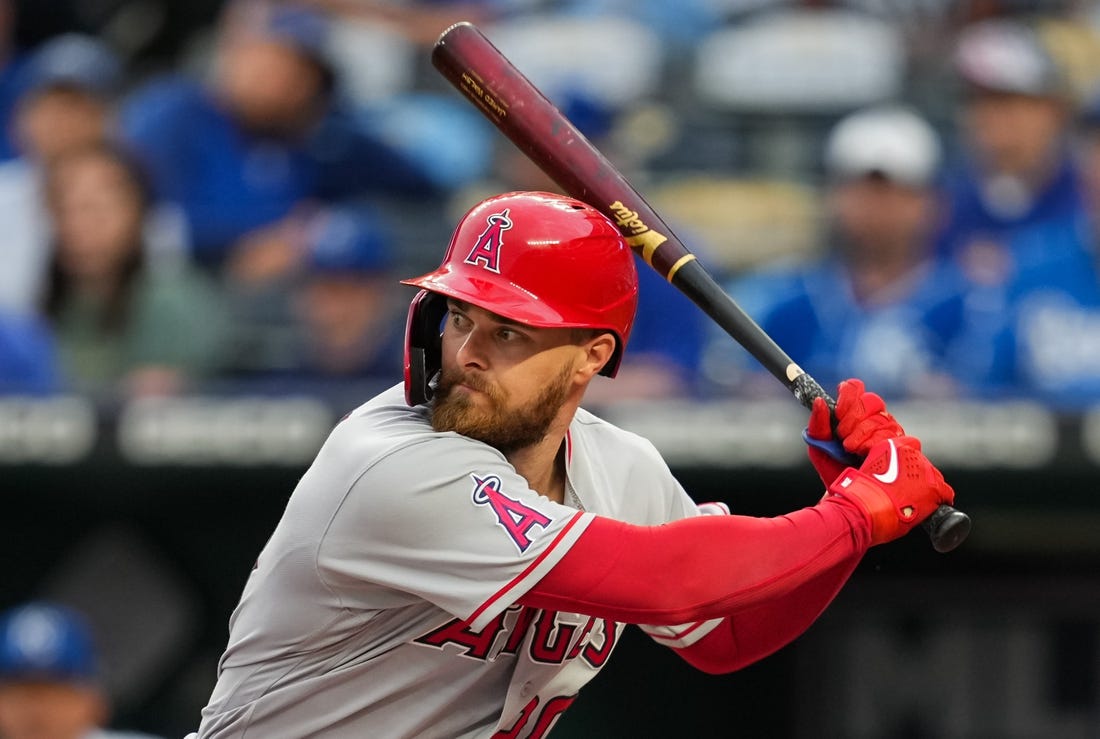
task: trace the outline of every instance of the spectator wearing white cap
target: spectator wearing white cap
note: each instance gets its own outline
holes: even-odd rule
[[[896,397],[953,395],[963,391],[966,378],[955,370],[956,348],[967,328],[965,284],[960,273],[934,256],[933,241],[939,204],[935,184],[942,158],[940,139],[932,126],[914,110],[894,104],[857,111],[839,121],[826,138],[824,161],[827,178],[823,195],[828,220],[823,258],[812,263],[771,268],[736,280],[728,287],[732,295],[792,357],[828,387],[847,377],[859,375],[885,395]],[[775,384],[744,354],[744,375],[734,379],[734,390],[755,392]],[[708,367],[729,367],[730,358],[708,352]],[[732,377],[726,368],[708,373],[717,379]],[[715,348],[730,344],[716,341]]]

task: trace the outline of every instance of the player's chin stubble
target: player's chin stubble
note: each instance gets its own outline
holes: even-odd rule
[[[477,377],[443,373],[437,387],[431,415],[432,426],[437,432],[452,431],[483,442],[497,449],[506,455],[513,451],[535,444],[544,438],[550,426],[569,394],[571,371],[566,367],[555,381],[549,382],[533,400],[518,408],[508,408],[506,394],[498,388],[490,385]],[[465,384],[485,394],[489,407],[483,408],[475,404],[467,394],[452,392],[458,383]]]

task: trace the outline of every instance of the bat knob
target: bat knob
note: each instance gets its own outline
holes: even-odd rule
[[[940,553],[946,553],[954,550],[966,539],[971,530],[971,520],[968,515],[950,506],[942,505],[923,522],[922,526],[928,534],[935,550]]]

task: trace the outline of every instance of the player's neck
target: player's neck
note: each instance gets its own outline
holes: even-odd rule
[[[506,455],[509,461],[520,475],[527,481],[532,490],[547,498],[559,503],[564,501],[565,488],[564,437],[565,433],[564,429],[553,428],[539,443],[513,451]]]

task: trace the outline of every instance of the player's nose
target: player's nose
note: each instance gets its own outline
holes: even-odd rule
[[[486,343],[482,335],[483,331],[471,330],[463,337],[457,349],[456,358],[459,366],[483,369],[487,368],[487,356],[485,350]]]

